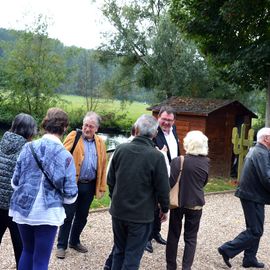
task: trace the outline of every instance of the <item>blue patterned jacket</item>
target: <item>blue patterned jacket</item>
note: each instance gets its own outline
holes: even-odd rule
[[[63,145],[49,137],[50,135],[44,135],[42,138],[33,142],[33,146],[37,156],[47,174],[52,182],[52,185],[48,182],[49,180],[45,178],[43,184],[43,195],[45,207],[49,208],[62,206],[65,198],[70,199],[76,196],[78,191],[75,179],[76,172],[74,162],[71,154],[65,149]],[[17,211],[24,216],[28,216],[36,199],[40,186],[40,182],[44,177],[42,172],[39,168],[30,150],[30,143],[27,143],[22,150],[17,162],[12,180],[12,185],[15,190],[11,198],[10,209]]]

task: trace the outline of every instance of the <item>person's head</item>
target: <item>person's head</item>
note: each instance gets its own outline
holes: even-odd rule
[[[158,122],[161,129],[166,132],[169,133],[172,126],[173,126],[175,118],[175,113],[174,109],[170,106],[162,106],[159,112],[158,117]]]
[[[200,131],[194,130],[196,131],[191,131],[187,133],[187,134],[183,140],[183,145],[186,152],[186,154],[197,155],[195,156],[200,155],[207,156],[208,154],[208,138]]]
[[[151,139],[155,137],[157,133],[158,123],[158,122],[154,116],[144,114],[138,118],[134,125],[135,125],[135,135],[138,136],[145,136]]]
[[[100,127],[101,118],[98,114],[92,111],[89,112],[88,111],[83,120],[82,132],[85,138],[90,139],[92,139],[97,131],[98,131],[99,125]]]
[[[260,129],[257,134],[257,142],[258,142],[264,145],[269,149],[270,149],[270,129],[269,127],[265,127],[261,129]]]
[[[63,135],[68,125],[68,116],[66,112],[61,109],[57,108],[52,108],[48,109],[47,113],[43,120],[41,125],[42,127],[46,132],[47,133],[53,134],[61,136]]]
[[[32,116],[28,114],[23,113],[19,113],[21,114],[16,115],[12,123],[12,125],[10,131],[11,132],[15,133],[23,137],[27,140],[29,140],[34,136],[37,134],[37,126],[36,122]]]

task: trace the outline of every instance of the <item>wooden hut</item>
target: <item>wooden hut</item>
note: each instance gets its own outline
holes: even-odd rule
[[[240,127],[244,122],[247,126],[248,130],[251,126],[251,122],[252,118],[258,118],[255,114],[238,101],[215,99],[187,98],[178,97],[171,97],[163,102],[148,108],[156,118],[161,107],[161,106],[168,105],[174,108],[176,113],[175,123],[180,141],[181,153],[184,153],[183,146],[183,138],[185,137],[186,133],[192,130],[200,130],[209,138],[209,155],[211,162],[210,176],[218,176],[229,177],[231,172],[232,163],[233,159],[232,144],[231,140],[233,127]]]

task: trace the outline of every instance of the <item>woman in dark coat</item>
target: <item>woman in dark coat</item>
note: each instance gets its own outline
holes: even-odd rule
[[[178,244],[182,227],[182,221],[185,216],[184,229],[184,240],[185,244],[182,262],[182,270],[190,270],[194,259],[197,240],[197,235],[199,228],[203,205],[205,204],[203,187],[206,185],[208,179],[209,159],[207,158],[208,150],[208,138],[200,131],[190,131],[186,136],[183,143],[186,154],[184,157],[183,168],[180,181],[179,203],[180,207],[171,210],[170,213],[169,226],[166,250],[166,256],[167,270],[173,270],[177,269],[177,263],[176,263]],[[173,187],[177,180],[180,170],[180,156],[172,160],[171,165],[170,186]]]
[[[13,245],[13,246],[17,267],[22,250],[22,244],[20,236],[17,225],[8,214],[11,195],[13,191],[11,184],[11,180],[14,170],[17,159],[22,148],[26,142],[31,140],[34,135],[35,135],[37,130],[35,121],[33,117],[27,114],[21,113],[16,116],[12,124],[10,131],[5,132],[1,140],[0,145],[0,221],[0,243],[5,232],[8,227],[9,229]]]

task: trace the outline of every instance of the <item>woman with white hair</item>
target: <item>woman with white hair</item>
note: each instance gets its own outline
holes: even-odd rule
[[[177,265],[176,261],[178,245],[182,227],[182,221],[185,216],[184,229],[184,240],[185,244],[182,262],[182,270],[190,270],[194,259],[197,240],[197,235],[199,228],[203,205],[205,204],[203,187],[206,185],[208,179],[209,161],[207,156],[208,152],[208,138],[200,131],[189,131],[184,139],[183,143],[186,154],[184,159],[181,177],[179,183],[180,187],[179,194],[179,208],[171,209],[170,213],[169,226],[166,250],[166,256],[167,270],[173,270],[177,269]],[[170,184],[171,188],[175,185],[181,168],[180,161],[180,156],[172,160],[171,165]]]

